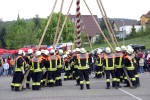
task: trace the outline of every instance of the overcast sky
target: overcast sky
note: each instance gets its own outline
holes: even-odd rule
[[[7,21],[16,20],[17,18],[18,13],[19,11],[20,18],[29,19],[27,18],[32,18],[37,14],[42,18],[46,18],[50,13],[54,4],[55,0],[0,0],[0,17],[3,21]],[[135,19],[139,20],[142,14],[146,14],[150,9],[150,0],[102,0],[104,7],[107,13],[108,17],[113,18],[126,18]],[[97,16],[101,17],[101,15],[97,5],[96,0],[86,0],[89,6],[93,13],[94,14],[99,15]],[[89,13],[83,1],[84,0],[80,0],[81,2],[81,13],[84,15],[88,15]],[[64,14],[66,14],[68,9],[71,2],[71,0],[65,0],[63,11]],[[76,0],[74,0],[74,3],[72,7],[70,12],[71,14],[75,14],[76,13],[75,8],[76,10]],[[58,12],[60,8],[61,2],[61,0],[58,0],[58,3],[56,7],[55,12]]]

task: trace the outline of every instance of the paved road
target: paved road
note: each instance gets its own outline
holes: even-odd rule
[[[141,85],[142,86],[136,89],[124,88],[125,87],[118,89],[112,89],[114,88],[108,89],[110,90],[105,89],[105,79],[94,79],[92,75],[90,76],[91,88],[92,89],[88,90],[86,88],[83,90],[79,90],[79,86],[75,86],[75,81],[71,80],[72,81],[63,81],[63,86],[61,87],[51,87],[53,88],[47,87],[41,89],[43,90],[38,91],[26,90],[19,92],[15,92],[10,90],[10,85],[12,78],[13,77],[0,77],[0,100],[150,100],[150,74],[148,73],[144,73],[146,74],[140,74]]]

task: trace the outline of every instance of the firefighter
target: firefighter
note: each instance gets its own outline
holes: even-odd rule
[[[103,67],[103,58],[102,49],[98,49],[97,51],[96,58],[96,62],[95,67],[96,71],[95,76],[97,78],[101,78],[102,77]]]
[[[48,85],[49,87],[53,87],[55,84],[56,75],[57,65],[57,61],[58,59],[56,55],[55,54],[55,50],[53,49],[50,51],[50,55],[47,62],[48,70]]]
[[[124,61],[123,56],[124,56],[122,52],[121,53],[121,48],[120,47],[116,47],[115,50],[116,51],[115,56],[116,57],[115,60],[116,76],[117,85],[116,83],[118,89],[120,86],[121,88],[120,83],[120,79],[123,73],[123,69],[122,64],[123,66],[123,59]]]
[[[71,71],[70,64],[70,60],[67,54],[66,54],[63,56],[64,60],[64,71],[65,69],[64,81],[70,80],[70,74],[71,76],[70,69]]]
[[[19,91],[19,87],[20,87],[24,77],[25,72],[24,67],[24,65],[25,61],[23,57],[23,53],[24,51],[23,50],[19,50],[18,53],[18,57],[16,59],[15,73],[13,77],[13,79],[11,85],[11,89],[17,91]]]
[[[33,72],[33,76],[32,81],[33,79],[32,86],[32,90],[40,90],[41,88],[40,89],[41,85],[42,71],[43,66],[44,68],[44,62],[41,58],[41,52],[40,51],[36,51],[35,54],[35,58],[34,56],[32,60]]]
[[[57,57],[58,58],[57,62],[57,66],[56,77],[56,81],[55,86],[62,86],[61,74],[63,61],[62,57],[63,53],[63,50],[61,48],[58,52]]]
[[[47,62],[49,58],[49,51],[48,50],[44,50],[44,51],[41,57],[42,58],[44,62],[44,66],[42,70],[43,70],[42,78],[41,82],[41,86],[43,86],[47,85],[48,77],[48,73],[47,69],[48,67]]]
[[[49,51],[47,50],[42,49],[41,52],[41,58],[43,61],[44,65],[42,69],[43,71],[41,81],[41,86],[44,86],[46,78],[47,73],[46,70],[46,63],[47,57],[49,53]]]
[[[75,53],[77,51],[73,50],[71,54],[71,65],[72,77],[73,80],[76,80],[75,67],[74,59]]]
[[[126,53],[127,47],[123,45],[121,47],[121,51],[123,55],[123,60],[124,62],[125,57],[127,54]],[[125,75],[124,70],[120,77],[120,81],[121,83],[125,83],[125,80],[127,80],[127,77]]]
[[[69,80],[72,80],[72,74],[73,76],[72,71],[73,71],[72,68],[73,67],[72,64],[73,59],[71,53],[71,51],[69,49],[67,53],[66,51],[66,54],[69,60],[69,68],[70,66],[69,75]]]
[[[140,80],[138,75],[138,71],[137,68],[138,70],[137,66],[138,68],[138,63],[136,59],[135,60],[136,53],[135,51],[132,55],[134,66],[135,67],[134,70],[134,76],[136,80],[136,86],[139,87],[140,87]],[[129,48],[133,50],[133,49],[130,45],[128,46],[126,47]]]
[[[118,88],[116,86],[116,82],[115,69],[115,55],[111,53],[111,50],[108,46],[106,49],[106,54],[104,54],[104,58],[103,65],[105,69],[106,77],[106,89],[110,89],[110,73],[112,77],[113,82],[112,80],[112,87]]]
[[[79,54],[80,50],[81,49],[77,48],[76,47],[75,52],[73,56],[74,67],[76,80],[76,86],[80,85],[80,81],[78,71],[78,65],[79,67],[77,56]]]
[[[131,81],[133,85],[132,89],[133,88],[136,88],[136,78],[134,76],[134,68],[135,70],[134,64],[134,60],[132,56],[134,50],[131,48],[127,48],[126,52],[127,54],[125,57],[124,61],[124,65],[126,69],[130,79],[131,79]],[[129,87],[129,83],[126,79],[126,86],[124,87]]]
[[[33,72],[32,61],[33,55],[33,51],[34,50],[30,49],[29,48],[27,56],[25,60],[26,60],[26,64],[27,64],[26,70],[30,70],[30,71],[27,77],[26,86],[27,89],[30,89],[30,81],[32,77]]]
[[[78,68],[78,72],[80,79],[80,90],[83,90],[84,86],[83,81],[84,78],[85,80],[87,90],[88,89],[90,89],[89,74],[88,70],[89,68],[88,62],[89,58],[88,60],[89,56],[84,48],[81,48],[80,50],[80,54],[77,55],[78,63],[79,64]]]

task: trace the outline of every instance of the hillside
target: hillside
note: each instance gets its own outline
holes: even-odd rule
[[[129,45],[129,44],[142,44],[146,46],[146,49],[150,49],[150,35],[146,35],[147,36],[137,37],[138,38],[128,39],[128,40],[125,40],[125,45]],[[107,46],[110,46],[107,43],[103,43],[103,44],[95,44],[95,45],[93,45],[93,49],[98,48],[98,47],[107,47]],[[86,48],[86,50],[91,50],[90,46],[89,45],[84,46]],[[119,42],[120,47],[123,43],[121,40],[117,42]],[[111,44],[112,44],[112,43]],[[113,46],[113,45],[112,45]]]

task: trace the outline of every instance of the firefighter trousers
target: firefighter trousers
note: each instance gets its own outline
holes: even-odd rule
[[[56,71],[48,71],[48,85],[49,87],[53,87],[55,84],[56,75]]]
[[[70,70],[67,70],[65,71],[64,80],[70,80],[71,72]]]
[[[76,68],[75,67],[75,72],[76,82],[78,86],[80,83],[80,78],[78,73],[78,69]]]
[[[116,68],[116,76],[117,86],[121,86],[118,84],[120,84],[120,80],[123,76],[123,68]]]
[[[62,86],[61,74],[62,68],[57,68],[56,75],[56,81],[55,85],[58,86]]]
[[[39,90],[41,86],[41,84],[42,72],[34,72],[33,74],[32,81],[33,79],[32,86],[32,90]]]
[[[101,78],[102,77],[103,67],[101,66],[95,66],[96,73],[95,74],[96,79],[97,78]]]
[[[26,88],[30,88],[30,81],[32,78],[33,72],[34,71],[30,70],[29,75],[28,73],[26,84]]]
[[[113,70],[105,70],[106,76],[106,87],[109,88],[110,88],[110,74],[111,76],[113,81],[112,82],[112,87],[116,87],[116,78],[115,71]]]
[[[90,88],[89,76],[88,69],[83,69],[85,70],[78,70],[78,72],[80,79],[80,88],[81,90],[85,87],[84,86],[83,80],[85,80],[86,85],[87,89],[91,89]]]
[[[16,71],[13,77],[13,79],[11,85],[12,90],[19,91],[19,87],[20,87],[23,80],[24,76],[21,71],[18,71],[17,73]]]

